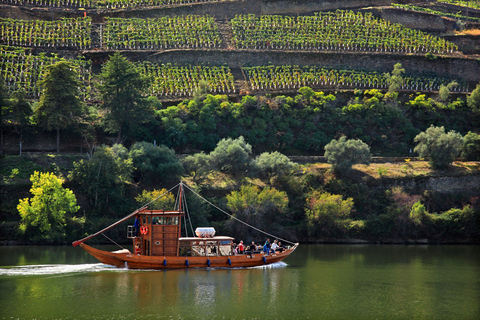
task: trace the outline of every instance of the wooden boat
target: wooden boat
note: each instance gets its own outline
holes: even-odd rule
[[[298,247],[298,242],[280,251],[267,254],[256,250],[249,250],[242,254],[234,254],[234,238],[226,236],[215,236],[214,228],[197,228],[195,237],[181,237],[181,230],[182,222],[185,218],[185,212],[182,204],[184,200],[183,191],[184,184],[180,182],[178,209],[170,211],[162,210],[150,210],[146,207],[141,208],[106,228],[94,234],[74,242],[73,246],[79,246],[103,263],[119,267],[126,267],[132,269],[171,269],[207,267],[231,268],[260,266],[281,261],[288,256]],[[123,222],[133,218],[137,219],[135,224],[127,227],[127,237],[132,239],[133,251],[126,249],[111,252],[97,249],[83,243]]]

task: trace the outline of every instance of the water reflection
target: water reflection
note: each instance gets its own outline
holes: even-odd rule
[[[118,319],[183,318],[187,319],[218,318],[240,319],[251,318],[301,319],[336,318],[369,319],[375,318],[404,319],[408,318],[463,319],[477,319],[480,313],[480,253],[478,246],[369,246],[303,245],[284,262],[268,267],[245,269],[196,269],[161,271],[130,270],[114,268],[93,262],[77,248],[52,247],[22,248],[11,249],[0,246],[0,261],[4,267],[0,267],[0,318],[40,319],[63,318],[88,319]],[[22,267],[14,266],[13,262],[22,263]],[[6,253],[14,256],[6,258]]]

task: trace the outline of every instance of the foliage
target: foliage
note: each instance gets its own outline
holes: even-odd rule
[[[275,190],[277,189],[267,187],[261,190],[257,186],[247,185],[243,185],[239,191],[233,191],[226,196],[227,202],[227,207],[231,210],[235,217],[262,230],[272,230],[281,225],[285,218],[284,215],[289,201],[286,192]],[[251,229],[247,228],[242,224],[230,219],[229,223],[232,231],[247,238],[251,236]]]
[[[78,80],[78,75],[74,68],[67,61],[60,61],[47,68],[47,72],[45,76],[39,83],[43,90],[37,107],[35,111],[39,123],[45,130],[57,130],[57,153],[60,152],[59,140],[60,130],[65,129],[77,123],[84,112],[84,107],[79,97],[79,90],[80,84]]]
[[[286,175],[290,173],[299,166],[288,158],[288,157],[276,151],[271,153],[265,152],[256,157],[254,161],[255,168],[263,175],[267,177],[270,181],[272,177]]]
[[[246,142],[243,136],[236,139],[229,138],[220,140],[217,145],[217,146],[210,154],[211,163],[215,169],[235,175],[246,173],[250,168],[251,162],[250,155],[252,151],[251,145]]]
[[[163,145],[155,146],[151,143],[145,142],[136,142],[130,149],[129,156],[139,176],[141,181],[148,184],[151,183],[155,184],[177,180],[179,176],[183,173],[183,169],[179,161],[175,156],[175,151]]]
[[[327,161],[337,173],[345,173],[349,172],[354,164],[369,164],[370,158],[371,157],[370,150],[367,144],[357,139],[351,139],[347,140],[345,136],[343,136],[337,140],[333,140],[325,146],[325,157]]]
[[[342,220],[348,218],[353,208],[354,203],[352,198],[343,199],[342,195],[335,195],[327,192],[315,191],[308,196],[305,210],[309,228],[309,234],[315,238],[330,237],[341,237],[346,230],[341,223]]]
[[[461,157],[466,160],[473,161],[480,161],[480,135],[470,131],[464,136],[463,141],[463,146],[461,154]]]
[[[445,102],[447,102],[449,98],[450,94],[450,92],[454,87],[458,86],[458,83],[456,81],[452,81],[447,85],[441,84],[439,90],[439,97],[440,101]]]
[[[155,210],[173,210],[175,203],[175,196],[164,188],[162,189],[155,189],[151,191],[143,190],[141,194],[134,198],[141,206],[147,205],[148,209]]]
[[[470,108],[477,112],[480,112],[480,84],[478,84],[474,90],[472,92],[467,98],[467,103]]]
[[[106,132],[117,132],[117,142],[122,141],[122,135],[130,135],[139,129],[140,125],[149,121],[153,115],[153,111],[148,100],[143,94],[150,84],[151,79],[142,75],[139,69],[119,53],[117,51],[102,68],[100,76],[102,81],[99,85],[100,97],[103,102],[103,106],[108,112],[105,118]]]
[[[429,157],[429,162],[434,169],[442,169],[448,167],[459,154],[463,143],[463,139],[461,135],[453,131],[446,133],[444,127],[436,127],[432,125],[424,132],[422,132],[415,137],[414,141],[417,145],[413,150],[418,153],[420,157]]]
[[[419,52],[449,53],[457,49],[456,45],[441,38],[435,37],[420,31],[406,28],[399,24],[394,24],[382,19],[375,18],[372,13],[365,13],[340,10],[332,12],[318,12],[311,16],[300,16],[262,15],[257,17],[253,14],[243,15],[237,15],[231,21],[233,32],[232,42],[241,49],[302,50],[368,51],[389,52],[402,52],[406,53]]]
[[[391,76],[389,73],[385,74],[386,79],[388,86],[388,93],[391,94],[398,91],[402,86],[403,84],[403,79],[402,74],[404,74],[406,70],[402,67],[401,63],[398,63],[394,65],[394,71],[393,69]]]
[[[76,213],[79,209],[75,195],[71,190],[63,188],[61,179],[57,178],[53,173],[43,173],[36,171],[30,178],[32,185],[30,191],[33,196],[32,198],[21,199],[17,207],[19,213],[21,217],[20,232],[29,239],[38,240],[42,239],[52,241],[57,241],[64,240],[66,236],[65,232],[66,220],[66,215]]]
[[[131,176],[133,172],[132,159],[123,159],[114,153],[114,148],[102,146],[97,148],[93,156],[90,160],[82,160],[74,163],[74,169],[70,172],[69,177],[79,190],[88,200],[94,214],[108,215],[125,205],[125,190],[124,183],[131,180]],[[118,155],[119,146],[116,147]]]
[[[201,152],[196,154],[187,156],[181,161],[185,171],[193,177],[194,181],[197,181],[203,178],[210,170],[210,156],[204,153],[205,152]]]

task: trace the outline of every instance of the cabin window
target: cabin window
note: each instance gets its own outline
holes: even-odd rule
[[[158,224],[160,225],[164,225],[165,223],[165,217],[159,217],[158,220]]]
[[[178,217],[173,217],[172,220],[172,224],[174,225],[178,225],[178,220],[179,222]]]
[[[219,241],[219,255],[221,256],[225,256],[232,255],[232,245],[231,241],[227,240],[229,241]]]
[[[148,223],[146,221],[146,216],[143,216],[142,220],[143,224],[144,224]]]

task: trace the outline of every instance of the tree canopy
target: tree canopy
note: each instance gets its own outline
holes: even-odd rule
[[[134,64],[130,62],[117,51],[103,67],[100,75],[101,81],[99,85],[100,97],[103,103],[103,106],[108,112],[105,119],[106,129],[107,132],[117,133],[117,143],[121,142],[122,136],[132,134],[135,130],[139,130],[139,125],[148,121],[153,115],[153,110],[149,101],[144,95],[151,81],[147,76],[142,75]]]
[[[446,133],[444,127],[436,127],[431,125],[426,131],[422,132],[415,137],[414,141],[417,145],[413,150],[418,153],[420,157],[428,157],[431,166],[436,169],[442,169],[448,167],[459,154],[463,145],[463,139],[461,135],[453,131]]]
[[[57,153],[60,153],[60,130],[65,129],[77,123],[79,119],[84,113],[84,107],[82,102],[79,97],[79,89],[80,85],[77,73],[70,63],[62,60],[47,67],[47,72],[45,76],[39,83],[42,90],[38,105],[35,111],[39,124],[46,130],[57,130]]]
[[[77,204],[76,197],[70,189],[63,188],[61,179],[57,178],[54,173],[43,173],[36,171],[30,178],[32,185],[30,191],[33,196],[32,198],[21,199],[17,207],[19,213],[21,217],[20,232],[29,238],[38,240],[42,239],[53,240],[61,240],[65,239],[66,215],[76,213],[80,208]]]
[[[368,164],[371,158],[370,149],[368,145],[358,139],[351,139],[347,140],[345,136],[343,136],[337,140],[333,140],[325,146],[325,156],[328,162],[337,173],[345,173],[351,170],[352,165],[357,164]]]

